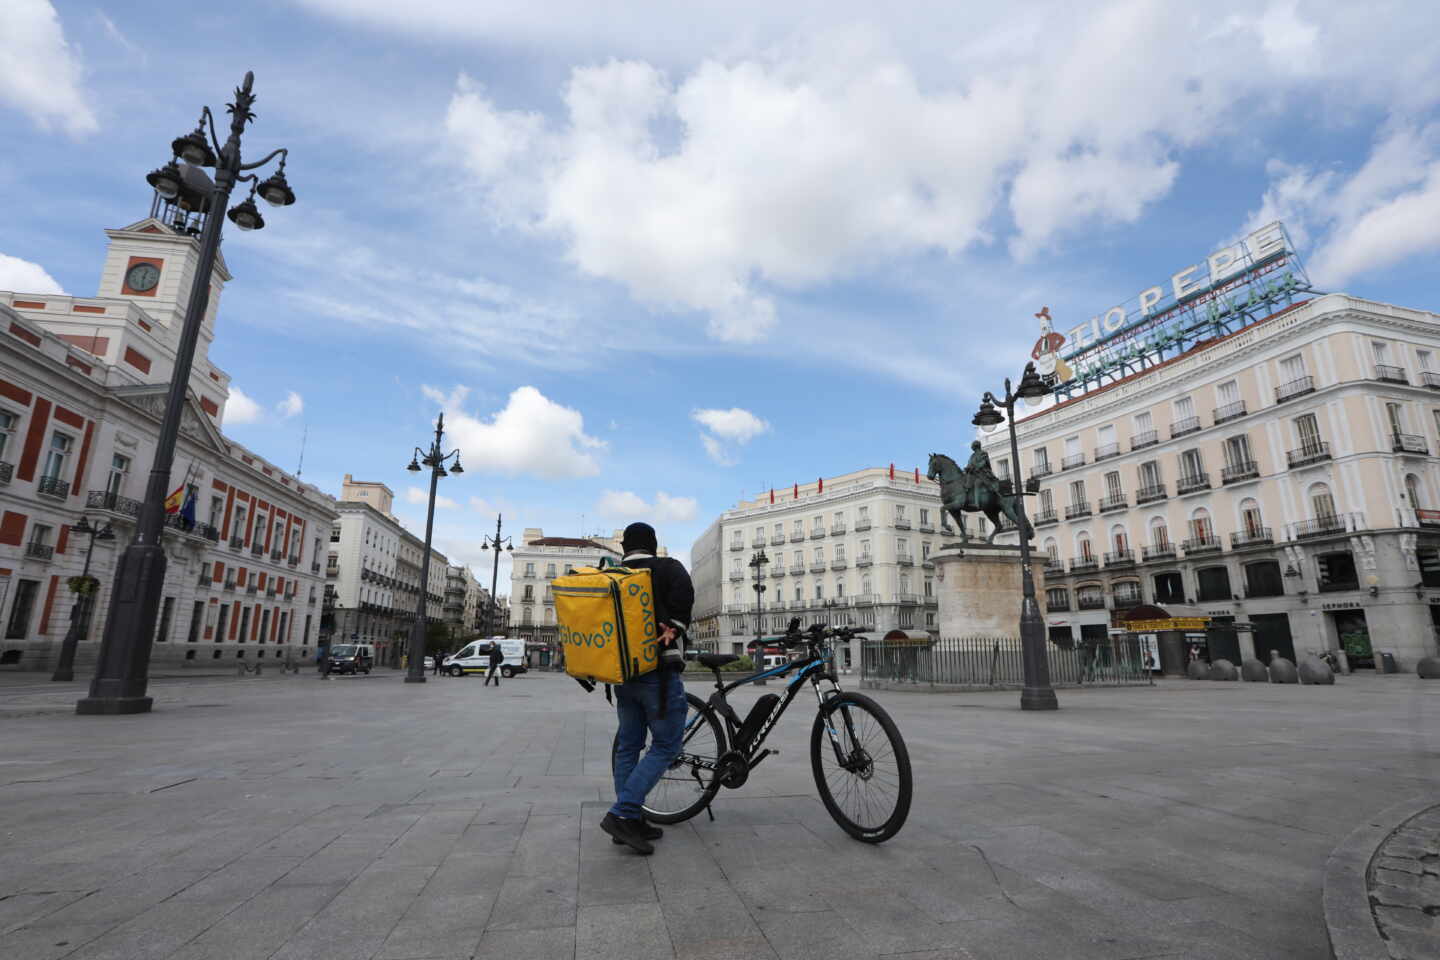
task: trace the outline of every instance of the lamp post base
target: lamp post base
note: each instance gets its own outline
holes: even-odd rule
[[[1053,688],[1036,688],[1026,687],[1022,689],[1021,704],[1021,709],[1035,711],[1058,710],[1058,701]]]
[[[86,697],[77,701],[76,713],[80,715],[115,715],[136,714],[150,712],[153,704],[153,698],[144,696],[140,697]]]

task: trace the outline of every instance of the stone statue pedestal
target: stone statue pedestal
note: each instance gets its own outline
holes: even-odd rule
[[[937,627],[941,638],[984,636],[989,637],[1019,637],[1019,621],[1023,596],[1023,581],[1019,546],[973,542],[968,544],[949,544],[932,555],[936,568],[936,588],[938,595]],[[1032,554],[1032,571],[1037,591],[1037,604],[1042,586],[1040,558]]]

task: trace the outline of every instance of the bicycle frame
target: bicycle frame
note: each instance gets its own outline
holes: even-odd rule
[[[812,646],[808,656],[725,684],[716,669],[716,688],[707,702],[720,717],[725,728],[728,752],[736,747],[734,741],[743,723],[729,703],[726,695],[739,687],[769,678],[782,678],[794,673],[787,683],[785,692],[772,708],[742,755],[751,769],[774,751],[761,749],[768,734],[799,692],[803,681],[808,678],[816,695],[818,706],[823,709],[827,697],[837,696],[842,691],[833,671],[826,666],[832,662],[833,654],[828,647],[822,649]],[[718,759],[713,761],[687,754],[682,751],[676,762],[687,762],[693,766],[714,771],[718,766]],[[702,718],[698,713],[688,724],[682,742],[687,743]],[[827,730],[839,758],[842,752],[837,732],[827,724]],[[820,685],[822,679],[830,681],[831,689],[823,692]]]

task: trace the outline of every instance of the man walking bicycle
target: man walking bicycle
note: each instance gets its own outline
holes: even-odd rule
[[[664,832],[643,820],[642,804],[648,794],[680,752],[687,706],[682,674],[684,667],[682,643],[692,615],[694,592],[690,576],[678,559],[657,556],[658,546],[655,530],[646,523],[631,523],[622,536],[623,566],[650,570],[661,649],[659,668],[613,688],[619,725],[614,761],[615,801],[600,824],[616,844],[625,844],[641,854],[653,854],[652,841],[660,838]],[[641,757],[649,732],[649,750]]]

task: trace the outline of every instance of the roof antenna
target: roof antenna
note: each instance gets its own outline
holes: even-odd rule
[[[308,436],[308,424],[306,424],[302,433],[302,440],[299,457],[299,463],[295,475],[298,481],[300,477],[303,469],[303,460],[306,443]]]

